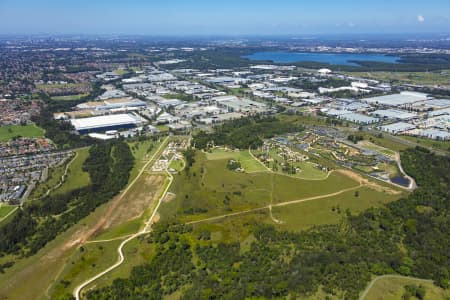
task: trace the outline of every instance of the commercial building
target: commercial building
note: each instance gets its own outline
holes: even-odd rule
[[[390,124],[388,125],[380,126],[379,129],[386,132],[394,134],[398,134],[406,131],[415,129],[417,127],[413,125],[408,123],[403,122],[399,122],[397,123]]]
[[[94,101],[82,103],[77,105],[77,109],[83,110],[87,109],[92,110],[108,110],[124,108],[144,108],[147,104],[143,101],[137,99],[129,98],[117,98],[115,99],[110,99],[102,101]]]
[[[144,121],[136,115],[132,114],[117,114],[115,115],[109,115],[93,117],[77,119],[71,119],[70,122],[74,126],[75,130],[81,134],[85,134],[93,132],[104,132],[110,130],[126,129],[130,128],[134,128],[140,125]]]
[[[362,99],[362,101],[366,102],[373,105],[398,107],[401,106],[412,106],[412,104],[419,102],[424,101],[428,99],[428,95],[422,93],[412,92],[402,92],[399,94],[388,95],[369,98]]]
[[[344,114],[337,116],[339,119],[343,119],[351,122],[359,124],[363,124],[368,125],[366,124],[371,124],[379,122],[379,119],[377,118],[369,117],[369,116],[357,113],[347,113],[349,114]]]
[[[371,113],[373,116],[385,119],[409,120],[413,119],[418,117],[418,115],[414,113],[411,113],[406,111],[394,109],[388,109],[386,110],[377,110]]]

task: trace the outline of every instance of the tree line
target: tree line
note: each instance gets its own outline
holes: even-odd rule
[[[241,149],[256,148],[262,145],[265,138],[271,138],[277,135],[287,133],[297,132],[305,130],[303,126],[294,124],[289,122],[283,121],[275,117],[256,116],[252,117],[238,119],[227,122],[214,128],[214,132],[210,133],[203,131],[200,132],[193,137],[193,145],[198,149],[206,149],[214,145],[223,145]]]

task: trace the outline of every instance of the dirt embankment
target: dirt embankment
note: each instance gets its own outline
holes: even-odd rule
[[[381,185],[374,181],[371,181],[357,173],[350,170],[343,169],[339,169],[335,171],[339,173],[340,173],[358,182],[362,185],[379,192],[383,192],[392,195],[396,195],[401,194],[401,191],[393,189],[389,187]]]

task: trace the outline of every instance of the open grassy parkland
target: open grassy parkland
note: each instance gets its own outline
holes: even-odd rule
[[[248,251],[255,238],[251,232],[251,225],[263,223],[274,225],[280,230],[299,231],[323,224],[335,224],[341,222],[347,212],[357,213],[371,207],[379,207],[404,195],[402,191],[379,182],[370,181],[355,173],[344,170],[335,170],[322,180],[307,180],[270,171],[246,150],[238,151],[229,151],[221,149],[208,153],[196,151],[193,166],[174,175],[174,180],[159,210],[160,221],[177,222],[191,224],[194,229],[192,233],[186,235],[194,244],[199,243],[198,236],[205,231],[210,231],[212,243],[239,242],[242,251]],[[129,242],[123,249],[124,256],[134,259],[126,259],[122,265],[101,277],[89,285],[86,289],[103,287],[111,284],[114,279],[129,277],[132,267],[149,261],[155,251],[154,246],[145,236]],[[245,172],[228,171],[227,164],[230,159],[246,163],[247,167]],[[118,232],[113,231],[97,236],[96,239],[113,239],[121,234],[127,234],[126,230]],[[322,294],[313,295],[311,299],[321,299]],[[180,295],[176,293],[168,298],[178,299]],[[125,227],[133,225],[130,223],[123,223]]]
[[[399,198],[403,193],[393,187],[377,182],[372,182],[351,171],[335,170],[321,180],[309,180],[272,172],[246,151],[235,151],[215,150],[211,153],[205,153],[197,151],[194,164],[189,170],[175,176],[170,191],[173,195],[171,199],[163,204],[160,211],[163,219],[185,222],[200,222],[204,220],[211,220],[216,221],[228,217],[237,218],[249,213],[259,213],[270,210],[270,215],[280,227],[293,230],[301,230],[317,224],[335,223],[342,219],[340,215],[348,209],[355,213],[373,206],[379,206]],[[239,160],[243,166],[245,161],[245,172],[230,171],[226,168],[229,159]],[[317,172],[317,170],[304,168],[305,177],[309,172]]]
[[[157,206],[158,200],[162,202],[153,222],[173,222],[192,225],[193,231],[185,236],[194,244],[201,244],[197,237],[206,231],[211,232],[210,240],[214,243],[239,243],[242,251],[249,251],[255,238],[251,229],[254,224],[270,224],[280,230],[301,231],[318,225],[342,223],[347,213],[355,214],[372,207],[378,207],[404,196],[406,192],[394,186],[368,178],[349,170],[333,169],[322,178],[317,178],[317,169],[302,167],[303,178],[275,172],[266,166],[247,150],[233,151],[222,149],[216,149],[210,152],[195,151],[193,165],[187,165],[186,159],[170,160],[165,168],[174,170],[171,175],[164,171],[155,171],[152,166],[159,163],[168,146],[168,139],[157,141],[148,140],[130,143],[130,147],[135,158],[135,165],[131,173],[129,188],[115,198],[99,207],[92,214],[58,237],[34,256],[21,260],[8,271],[8,278],[0,273],[0,295],[9,295],[14,299],[62,299],[73,292],[81,284],[114,264],[119,257],[117,251],[120,244],[132,235],[142,230]],[[131,240],[123,246],[122,252],[125,258],[122,264],[87,285],[82,291],[109,285],[116,279],[128,277],[133,267],[149,262],[156,250],[147,233]],[[66,185],[82,184],[84,180],[72,178],[83,176],[80,170],[85,155],[81,149],[71,166]],[[396,293],[404,287],[394,283],[380,281],[372,289],[385,288],[386,284]],[[240,162],[244,170],[239,172],[227,169],[227,165],[230,159]],[[327,294],[321,290],[310,299],[321,299]],[[23,291],[18,283],[27,280],[27,290]],[[175,293],[168,298],[178,299],[180,295]]]
[[[27,125],[15,125],[1,126],[0,129],[0,142],[8,141],[14,138],[21,137],[33,138],[34,137],[43,137],[44,135],[44,130],[34,124],[31,124]]]

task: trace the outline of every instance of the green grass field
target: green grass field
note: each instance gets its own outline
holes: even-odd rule
[[[173,159],[175,160],[172,160],[169,166],[169,169],[173,169],[177,172],[181,171],[184,167],[184,161],[182,160],[176,159],[178,160]]]
[[[450,293],[449,289],[445,290],[429,282],[411,279],[403,278],[382,278],[376,282],[369,291],[365,299],[366,300],[376,300],[380,299],[387,300],[394,300],[401,299],[405,291],[404,286],[407,285],[415,285],[417,286],[422,285],[425,289],[425,300],[445,300],[450,298]],[[416,298],[410,298],[413,299],[418,299]]]
[[[210,152],[205,153],[208,160],[228,160],[232,159],[240,162],[242,167],[247,173],[258,172],[263,172],[267,170],[262,164],[253,158],[250,154],[248,150],[238,150],[240,151],[226,150],[221,148],[217,148]]]
[[[361,212],[371,207],[379,207],[389,202],[399,199],[402,195],[391,195],[373,190],[365,187],[362,187],[354,191],[345,192],[337,196],[309,201],[291,205],[278,207],[273,207],[272,211],[273,217],[282,222],[276,226],[283,230],[298,231],[302,230],[318,225],[337,223],[341,220],[345,214],[347,209],[353,214]],[[355,194],[356,191],[359,193],[357,198]]]
[[[84,289],[85,291],[94,286],[97,287],[103,287],[111,284],[114,279],[121,278],[125,278],[129,276],[132,268],[139,265],[146,263],[151,259],[154,253],[154,244],[148,243],[146,238],[147,237],[143,236],[138,238],[134,239],[125,245],[123,249],[125,260],[119,267],[108,273],[103,276]]]
[[[71,83],[61,84],[57,83],[59,84],[37,84],[36,87],[37,89],[46,91],[49,90],[57,88],[61,89],[68,88],[77,88],[85,86],[89,84],[90,83]]]
[[[16,206],[11,205],[3,204],[0,203],[0,220],[1,220],[6,217],[9,213],[15,209],[16,209]]]
[[[99,270],[103,270],[110,266],[117,258],[118,256],[116,249],[122,240],[109,241],[111,242],[85,244],[85,245],[76,250],[70,259],[66,263],[60,275],[49,292],[53,299],[58,299],[67,294],[71,294],[73,290],[78,284],[82,283],[85,279],[93,276],[99,272]]]
[[[90,182],[89,173],[83,171],[82,167],[85,161],[89,155],[89,148],[83,148],[76,151],[77,152],[77,156],[73,161],[69,167],[66,178],[63,184],[57,189],[51,192],[55,194],[60,194],[68,192],[68,191],[87,186]]]
[[[301,179],[269,172],[239,173],[226,169],[227,159],[220,159],[208,160],[204,153],[197,152],[196,162],[189,171],[174,176],[175,180],[169,190],[176,195],[175,199],[162,205],[160,211],[161,215],[169,219],[178,218],[182,221],[188,221],[250,209],[267,206],[271,203],[276,203],[295,200],[337,192],[342,189],[357,187],[358,183],[352,179],[339,173],[333,173],[325,180],[319,181]]]
[[[14,139],[12,138],[21,137],[33,138],[36,137],[43,137],[44,135],[44,130],[34,124],[30,124],[28,125],[12,125],[4,126],[0,127],[0,142],[8,141]]]
[[[80,99],[89,95],[88,93],[83,93],[85,94],[68,95],[64,96],[55,96],[51,97],[52,100],[61,101],[69,101],[80,100]]]
[[[140,217],[142,218],[137,218],[123,223],[113,227],[95,237],[93,240],[103,240],[114,239],[116,238],[125,236],[138,232],[144,222],[144,218]]]

